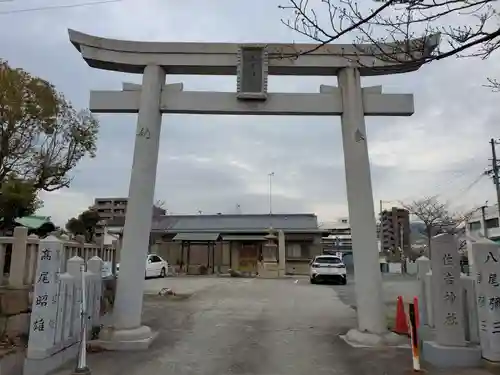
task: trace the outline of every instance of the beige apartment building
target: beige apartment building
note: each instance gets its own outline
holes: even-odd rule
[[[106,197],[104,198],[95,198],[94,202],[94,206],[102,220],[106,222],[106,227],[123,227],[125,223],[125,218],[128,202],[128,198],[122,197]],[[166,214],[166,210],[156,206],[153,206],[152,214],[154,218]],[[103,226],[96,229],[96,237],[100,237],[104,230]]]

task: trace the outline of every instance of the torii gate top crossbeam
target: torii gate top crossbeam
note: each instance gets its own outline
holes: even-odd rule
[[[70,42],[78,49],[89,66],[100,69],[132,73],[142,73],[146,65],[162,66],[168,74],[201,75],[236,75],[238,62],[238,50],[243,45],[230,43],[200,43],[123,41],[92,36],[69,29]],[[375,46],[369,44],[359,45],[351,45],[329,44],[307,54],[296,57],[283,57],[314,49],[318,45],[312,44],[257,44],[266,48],[269,57],[268,74],[274,75],[331,76],[337,74],[340,69],[348,67],[357,67],[362,75],[369,76],[402,73],[418,70],[422,63],[399,63],[403,61],[411,61],[429,56],[439,43],[439,35],[437,34],[425,39],[415,39],[403,45],[410,45],[412,49],[408,54],[396,53],[401,50],[400,43]],[[373,55],[381,55],[381,49],[387,55],[394,55],[394,59],[378,58]]]

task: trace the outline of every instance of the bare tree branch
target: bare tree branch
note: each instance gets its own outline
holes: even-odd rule
[[[424,224],[425,228],[424,233],[426,237],[429,254],[429,257],[431,254],[431,238],[437,234],[446,233],[460,235],[464,233],[466,223],[477,209],[472,210],[465,213],[452,213],[446,203],[442,203],[438,201],[437,197],[432,196],[430,197],[425,197],[407,204],[401,203],[403,207],[409,211],[409,213],[413,215]]]
[[[487,58],[500,47],[500,14],[496,8],[498,0],[376,0],[371,3],[352,0],[288,0],[286,4],[278,7],[289,14],[281,21],[285,26],[319,43],[309,50],[296,52],[295,56],[311,53],[332,42],[344,42],[351,43],[359,49],[360,55],[365,51],[367,43],[372,45],[372,54],[381,61],[403,64],[422,64],[454,56]],[[429,39],[439,35],[442,41],[441,46],[430,53],[424,53]],[[500,89],[496,80],[489,80],[489,87],[496,90]],[[294,53],[290,53],[283,57],[290,57]]]

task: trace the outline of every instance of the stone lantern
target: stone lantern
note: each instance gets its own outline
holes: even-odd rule
[[[268,278],[274,278],[279,276],[278,267],[277,254],[278,246],[276,242],[278,238],[275,234],[275,231],[271,226],[268,230],[268,234],[264,237],[266,241],[262,248],[262,262],[259,266],[259,277]]]
[[[268,230],[268,234],[264,237],[266,241],[262,248],[263,262],[277,262],[277,252],[278,246],[276,242],[278,237],[274,234],[274,230],[271,226]]]

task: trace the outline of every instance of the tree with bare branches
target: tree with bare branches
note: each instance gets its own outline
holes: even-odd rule
[[[436,235],[443,233],[448,233],[455,234],[459,236],[465,232],[465,224],[471,216],[476,210],[473,210],[464,214],[458,213],[452,213],[449,208],[447,203],[443,203],[438,200],[435,196],[432,197],[426,197],[411,202],[407,204],[402,204],[404,208],[408,210],[410,214],[414,216],[424,224],[424,234],[427,240],[429,258],[431,255],[431,238]],[[461,240],[460,245],[461,247],[463,245]]]
[[[365,47],[360,45],[366,43],[373,45],[373,54],[382,61],[404,64],[421,64],[454,56],[463,57],[473,56],[486,59],[500,47],[500,17],[497,0],[378,0],[363,2],[352,0],[288,0],[285,4],[278,6],[288,14],[281,20],[286,26],[318,43],[314,50],[333,42],[350,43],[360,48],[360,54]],[[440,36],[441,45],[431,53],[415,53],[415,40],[422,42],[420,48],[424,49],[426,45],[425,41]],[[488,79],[488,86],[494,89],[500,89],[500,83],[494,79]],[[301,55],[312,51],[301,51]]]

